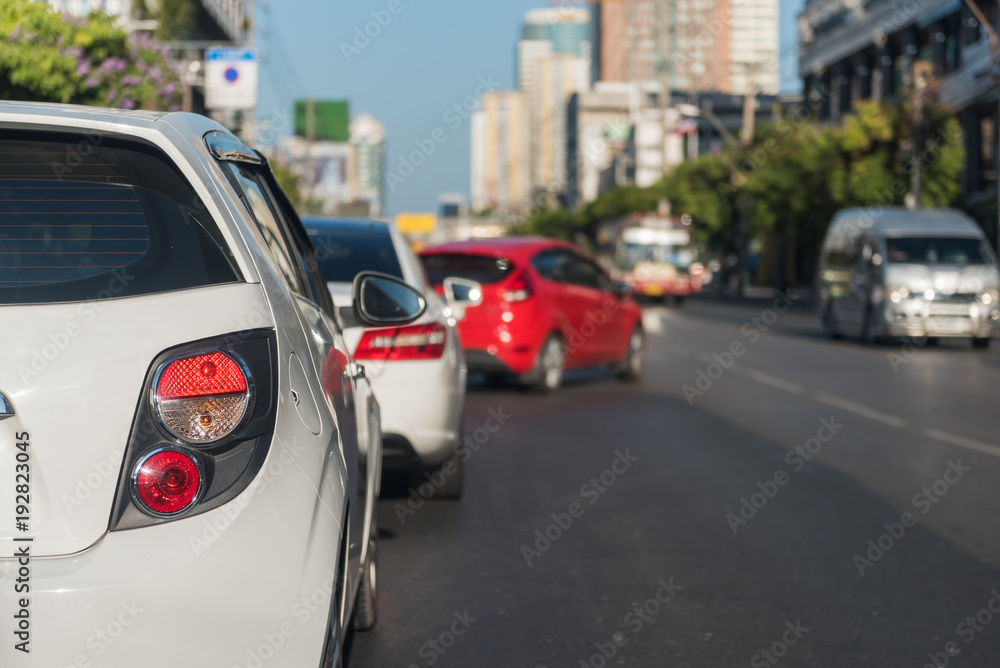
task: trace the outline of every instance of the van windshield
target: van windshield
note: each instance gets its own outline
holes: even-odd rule
[[[887,262],[909,264],[995,264],[994,256],[983,240],[972,237],[898,237],[886,239]]]

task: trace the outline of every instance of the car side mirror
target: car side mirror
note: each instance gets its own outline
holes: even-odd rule
[[[371,326],[386,326],[407,324],[421,316],[427,308],[427,302],[421,293],[398,278],[375,272],[361,272],[355,277],[352,290],[354,316],[359,323]]]
[[[472,280],[455,277],[444,278],[443,285],[444,297],[450,311],[450,315],[456,322],[463,320],[467,308],[478,306],[482,303],[483,293],[481,284]]]
[[[468,306],[477,306],[482,303],[483,295],[481,284],[476,281],[454,277],[448,277],[443,282],[444,292],[446,301],[450,305],[462,304]]]
[[[623,299],[631,295],[633,291],[630,285],[624,282],[619,282],[614,285],[612,292],[620,299]]]

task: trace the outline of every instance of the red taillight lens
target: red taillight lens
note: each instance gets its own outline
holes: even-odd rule
[[[522,271],[502,288],[501,293],[502,299],[507,302],[520,302],[528,299],[533,295],[533,290],[531,282],[526,272]]]
[[[424,325],[413,325],[404,327],[369,330],[365,331],[355,351],[355,360],[380,360],[387,361],[429,359],[437,359],[443,355],[446,341],[446,328],[438,323]]]
[[[193,456],[178,450],[169,449],[155,452],[142,460],[135,470],[133,477],[134,493],[144,507],[155,514],[170,515],[181,512],[195,503],[201,489],[202,481],[201,468]]]
[[[214,351],[172,361],[161,370],[156,385],[155,401],[157,413],[166,429],[174,436],[188,442],[201,444],[214,442],[228,435],[238,426],[246,412],[250,401],[249,380],[243,366],[227,353]]]

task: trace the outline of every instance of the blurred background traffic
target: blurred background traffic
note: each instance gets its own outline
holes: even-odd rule
[[[1000,3],[996,0],[650,0],[459,2],[270,0],[1,0],[0,98],[204,113],[262,152],[308,229],[335,305],[346,308],[354,273],[368,269],[397,276],[426,294],[433,307],[420,321],[388,332],[346,328],[353,353],[364,363],[383,407],[388,485],[379,509],[382,564],[379,627],[353,640],[350,665],[693,666],[991,665],[1000,642],[992,605],[1000,572],[1000,450],[990,408],[1000,389],[1000,353],[990,347],[998,323]]]

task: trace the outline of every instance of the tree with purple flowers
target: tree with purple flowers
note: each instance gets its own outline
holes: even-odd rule
[[[0,99],[73,103],[123,108],[168,110],[178,108],[180,103],[180,79],[167,57],[167,52],[148,36],[128,34],[107,15],[95,11],[85,18],[62,15],[50,9],[47,4],[25,0],[4,0],[0,5]]]

